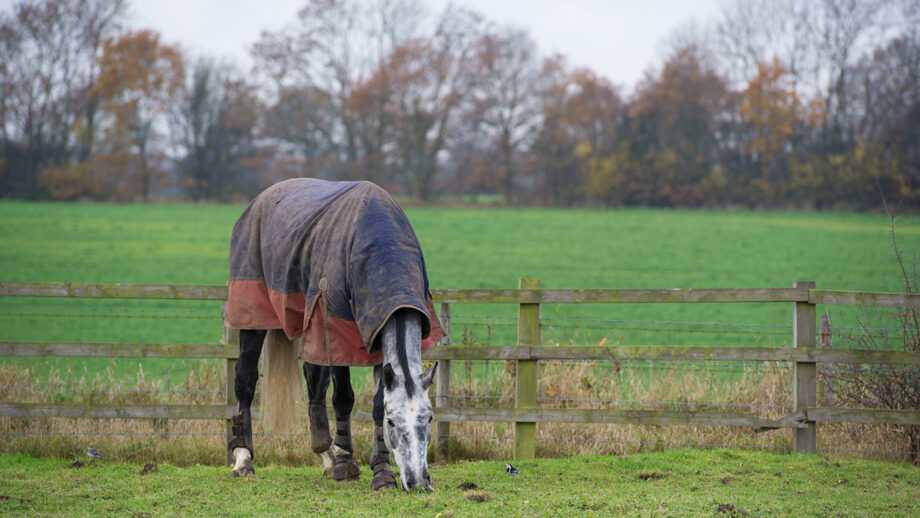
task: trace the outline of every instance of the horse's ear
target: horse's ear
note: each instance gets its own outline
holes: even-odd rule
[[[423,373],[421,377],[421,384],[423,390],[427,390],[433,382],[438,366],[438,362],[436,361],[433,366]]]
[[[395,387],[396,383],[396,374],[392,367],[390,363],[386,363],[383,367],[383,382],[385,390],[390,391]]]

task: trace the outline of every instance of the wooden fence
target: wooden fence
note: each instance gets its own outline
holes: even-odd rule
[[[497,421],[514,423],[514,456],[517,460],[535,457],[536,424],[543,422],[661,425],[720,425],[753,427],[759,430],[793,429],[793,451],[815,453],[817,422],[851,422],[877,424],[920,425],[920,411],[872,410],[817,406],[816,363],[895,364],[920,366],[920,352],[818,349],[816,341],[816,304],[920,308],[920,295],[818,290],[813,282],[795,282],[792,288],[750,289],[598,290],[540,290],[538,279],[521,279],[518,290],[433,290],[433,297],[440,305],[440,317],[448,337],[425,354],[425,359],[441,361],[435,392],[436,456],[446,459],[450,421]],[[540,408],[537,403],[538,362],[546,360],[675,360],[792,362],[794,412],[779,419],[766,419],[754,414],[729,411],[686,411]],[[590,346],[542,347],[540,305],[550,303],[784,303],[793,305],[793,348],[673,346]],[[223,419],[230,435],[230,419],[237,409],[234,388],[235,363],[238,356],[238,331],[225,328],[221,344],[163,344],[0,342],[0,356],[57,356],[215,358],[223,360],[225,404],[218,405],[102,406],[0,402],[0,416],[29,417],[203,419]],[[0,282],[0,296],[157,299],[226,300],[226,287],[190,286]],[[451,362],[458,360],[508,360],[517,362],[514,408],[462,408],[450,406]],[[450,304],[505,303],[518,305],[517,345],[490,347],[450,346]],[[355,419],[371,420],[368,409],[357,409]]]

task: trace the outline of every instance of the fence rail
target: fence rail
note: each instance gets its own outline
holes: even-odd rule
[[[647,290],[625,289],[544,290],[536,289],[501,290],[472,290],[444,289],[431,291],[434,301],[442,303],[578,304],[595,303],[741,303],[804,302],[816,304],[920,308],[920,294],[910,294],[824,290],[804,288],[752,288],[748,289],[669,289]],[[130,299],[227,300],[228,288],[221,286],[182,285],[87,284],[76,283],[0,282],[0,296],[56,297],[63,298],[126,298]]]
[[[543,422],[636,424],[643,425],[707,425],[752,427],[759,431],[792,428],[794,451],[815,452],[816,422],[849,422],[879,424],[920,425],[920,411],[876,410],[818,407],[816,403],[816,363],[920,365],[920,353],[900,351],[817,349],[815,304],[920,308],[920,295],[815,289],[814,282],[797,282],[792,288],[633,290],[541,290],[537,279],[522,279],[518,290],[433,290],[448,337],[438,346],[426,352],[425,359],[442,361],[435,393],[436,449],[438,457],[446,457],[450,421],[495,421],[515,423],[514,450],[516,459],[534,457],[536,424]],[[627,361],[761,361],[792,363],[794,411],[780,419],[766,419],[754,414],[724,411],[539,408],[537,396],[537,371],[540,360]],[[541,345],[541,304],[597,304],[601,303],[791,303],[794,309],[792,323],[794,342],[792,348],[672,346],[579,346],[549,347]],[[230,419],[235,411],[234,376],[238,350],[238,331],[225,328],[221,344],[160,344],[31,342],[0,341],[0,356],[64,356],[223,359],[225,405],[165,405],[101,406],[0,402],[0,416],[25,417],[199,419],[222,419],[230,434]],[[26,297],[226,300],[227,287],[209,286],[0,282],[0,296]],[[460,408],[450,406],[451,360],[508,360],[517,362],[514,408]],[[518,339],[516,345],[489,347],[450,346],[450,304],[518,304]],[[371,420],[370,409],[358,408],[353,416],[358,420]]]

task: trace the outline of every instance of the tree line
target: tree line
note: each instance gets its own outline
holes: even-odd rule
[[[473,199],[496,194],[508,204],[558,206],[876,208],[881,194],[908,207],[920,208],[920,4],[912,0],[738,0],[726,2],[716,19],[677,28],[662,44],[662,57],[630,92],[588,68],[572,66],[564,55],[544,55],[525,29],[493,23],[474,11],[453,5],[434,13],[418,0],[306,0],[298,15],[282,31],[264,32],[251,46],[253,69],[245,71],[209,56],[193,56],[152,30],[131,28],[128,0],[21,0],[0,15],[0,198],[141,200],[175,195],[195,200],[228,200],[251,195],[274,181],[297,176],[371,180],[394,192],[425,201],[447,196]]]

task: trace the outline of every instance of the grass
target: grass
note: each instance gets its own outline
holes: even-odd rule
[[[681,450],[623,456],[583,456],[564,459],[545,459],[515,463],[522,475],[514,477],[505,474],[503,461],[464,462],[430,467],[435,493],[374,492],[369,489],[369,473],[364,464],[360,482],[339,484],[322,477],[320,467],[257,466],[257,476],[246,480],[230,478],[229,469],[204,466],[178,467],[151,459],[145,462],[125,462],[115,459],[91,462],[83,454],[83,467],[71,467],[74,458],[36,458],[25,455],[0,455],[0,514],[7,516],[92,516],[113,513],[135,516],[200,514],[230,516],[255,515],[420,516],[662,516],[666,515],[745,516],[915,516],[920,510],[920,467],[862,460],[722,450]]]

